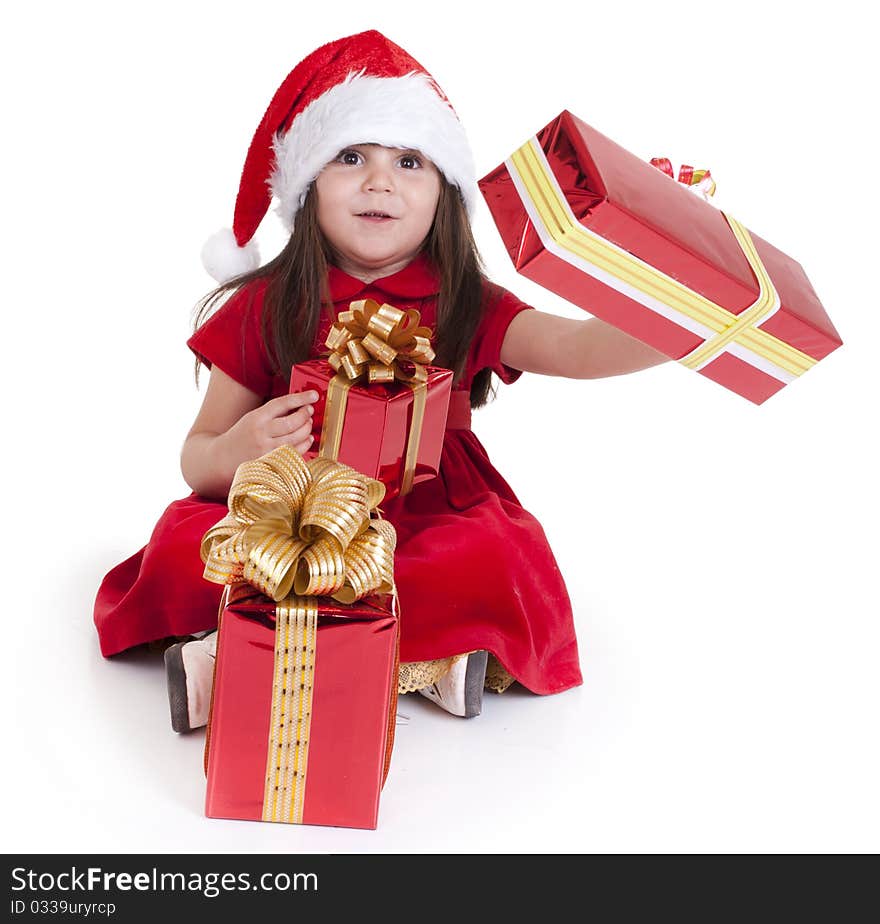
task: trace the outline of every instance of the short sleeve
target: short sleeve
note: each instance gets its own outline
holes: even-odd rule
[[[510,323],[517,314],[533,307],[523,302],[510,292],[495,284],[487,281],[484,285],[484,300],[483,317],[474,336],[469,357],[469,364],[471,377],[486,368],[490,369],[506,384],[512,384],[521,376],[521,371],[501,363],[500,355],[504,338]]]
[[[262,339],[261,322],[265,281],[259,280],[236,291],[187,341],[189,348],[210,368],[215,365],[236,381],[265,399],[271,396],[274,372]]]

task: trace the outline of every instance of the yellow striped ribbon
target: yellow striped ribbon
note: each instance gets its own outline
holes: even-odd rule
[[[290,597],[276,605],[276,624],[272,706],[263,803],[262,820],[267,821],[301,824],[305,794],[315,661],[318,608],[313,598]]]
[[[793,376],[800,375],[817,362],[814,358],[755,326],[778,306],[779,298],[747,229],[729,215],[725,216],[759,282],[759,294],[754,303],[738,315],[733,313],[583,226],[575,218],[550,169],[537,138],[532,138],[514,153],[507,163],[510,171],[519,180],[518,191],[524,190],[532,207],[529,211],[537,214],[547,234],[560,248],[612,276],[651,299],[696,322],[714,332],[700,346],[678,361],[690,368],[702,367],[733,341]]]

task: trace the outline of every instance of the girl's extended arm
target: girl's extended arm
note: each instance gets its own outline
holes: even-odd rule
[[[523,371],[580,379],[598,378],[634,372],[666,361],[670,358],[598,318],[570,319],[534,310],[526,310],[516,315],[510,323],[503,342],[500,357],[504,364]]]
[[[181,469],[184,479],[193,490],[204,497],[225,499],[237,468],[242,462],[254,459],[283,444],[291,445],[302,454],[311,446],[312,403],[319,397],[314,391],[280,396],[263,404],[261,397],[243,386],[215,366],[211,371],[209,384],[199,412],[182,448]]]

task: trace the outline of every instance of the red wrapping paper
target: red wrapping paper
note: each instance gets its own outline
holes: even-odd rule
[[[724,215],[716,208],[566,111],[549,123],[537,135],[538,144],[576,222],[737,315],[753,303],[758,295],[758,282]],[[553,251],[528,213],[514,181],[515,168],[512,157],[483,178],[479,185],[518,272],[673,358],[680,359],[701,345],[707,337],[651,309],[586,272],[571,259]],[[841,345],[841,340],[799,263],[754,234],[750,235],[778,293],[781,307],[756,326],[807,355],[806,369]],[[799,374],[784,371],[734,344],[698,370],[704,375],[760,404]]]
[[[412,423],[413,393],[408,385],[396,381],[392,384],[353,385],[349,390],[339,451],[337,460],[368,476],[381,481],[386,487],[386,501],[400,493],[407,443]],[[426,407],[420,435],[413,485],[432,478],[438,474],[447,418],[453,375],[450,370],[428,366]],[[313,424],[314,448],[318,447],[324,422],[328,383],[336,374],[325,360],[311,360],[295,365],[291,374],[290,393],[313,390],[320,395],[314,406]]]
[[[398,620],[391,608],[391,597],[374,596],[347,606],[320,597],[311,718],[302,824],[376,829],[379,800],[392,744],[396,704]],[[205,814],[211,817],[262,821],[263,802],[272,704],[275,628],[275,603],[246,589],[247,603],[235,603],[235,587],[221,613],[215,669],[214,690],[206,750],[207,789]]]

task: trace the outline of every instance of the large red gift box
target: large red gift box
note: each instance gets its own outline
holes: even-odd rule
[[[641,160],[565,110],[480,182],[480,187],[518,272],[680,362],[759,404],[841,345],[841,340],[798,263],[646,161]]]
[[[214,689],[206,747],[207,796],[205,813],[211,817],[376,829],[380,791],[386,777],[393,739],[397,692],[398,623],[391,596],[377,595],[346,606],[326,597],[298,598],[306,610],[310,599],[318,608],[310,626],[298,609],[277,604],[243,583],[226,589],[221,615],[215,666]]]
[[[386,500],[398,495],[405,486],[405,464],[410,440],[416,441],[411,485],[433,478],[438,474],[452,384],[453,372],[439,367],[428,366],[423,419],[414,419],[415,398],[412,387],[402,382],[355,384],[348,389],[344,407],[339,415],[340,430],[337,450],[321,453],[382,482],[386,488]],[[329,383],[337,375],[326,360],[309,360],[293,367],[290,382],[290,393],[313,390],[320,395],[314,406],[313,431],[317,447],[328,418],[327,400]]]

